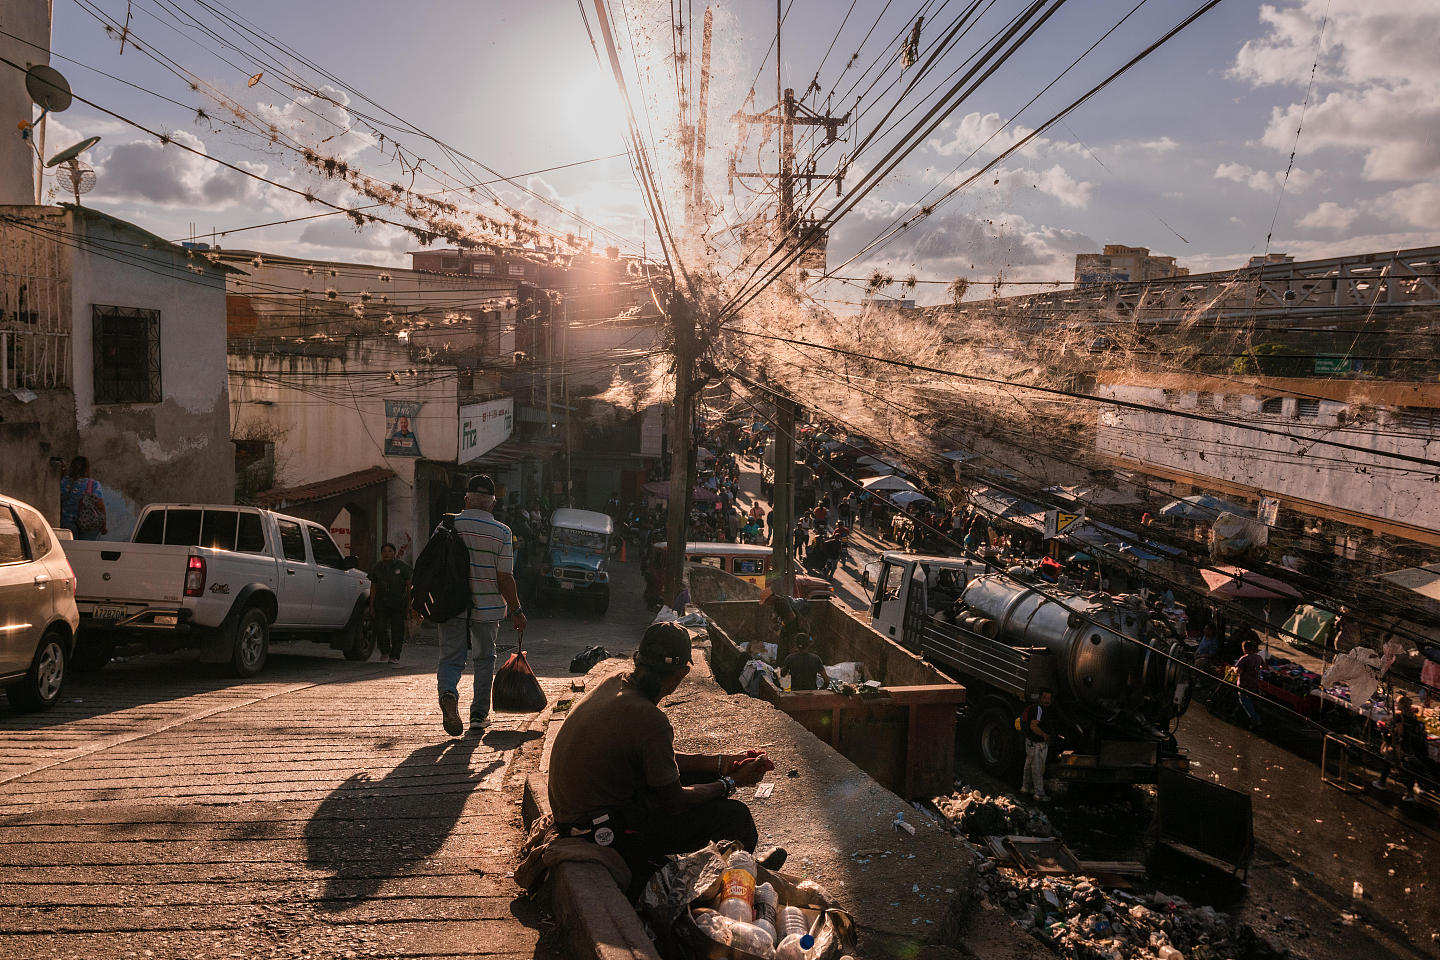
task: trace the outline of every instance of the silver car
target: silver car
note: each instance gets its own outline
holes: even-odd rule
[[[40,512],[23,502],[0,494],[0,683],[14,708],[25,710],[45,709],[59,699],[79,620],[75,599],[75,577],[52,529]]]

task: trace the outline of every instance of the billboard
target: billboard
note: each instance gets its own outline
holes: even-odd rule
[[[512,396],[500,399],[464,405],[459,408],[457,463],[464,464],[484,455],[512,435],[514,428],[514,401]]]
[[[423,402],[385,400],[386,434],[384,445],[384,455],[390,456],[418,458],[422,455],[415,428]]]

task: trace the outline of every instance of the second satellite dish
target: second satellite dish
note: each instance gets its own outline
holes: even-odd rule
[[[76,158],[82,153],[98,143],[101,138],[97,136],[92,136],[60,151],[50,158],[46,163],[46,167],[54,167]]]

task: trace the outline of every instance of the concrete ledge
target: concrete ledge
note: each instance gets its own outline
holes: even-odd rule
[[[551,904],[567,944],[567,956],[591,960],[660,960],[635,910],[606,869],[594,863],[568,863],[552,869],[546,881]],[[527,776],[522,797],[522,816],[527,829],[536,820],[549,813],[547,786],[548,763],[554,739],[563,723],[563,718],[556,716],[548,723],[539,768]]]

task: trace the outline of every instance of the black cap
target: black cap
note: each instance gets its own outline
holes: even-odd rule
[[[682,664],[688,664],[692,661],[690,633],[676,622],[658,622],[647,628],[634,655],[635,662],[640,665],[668,672],[675,672]]]
[[[493,478],[485,474],[478,474],[471,477],[467,485],[467,493],[480,494],[493,496],[496,490]]]

